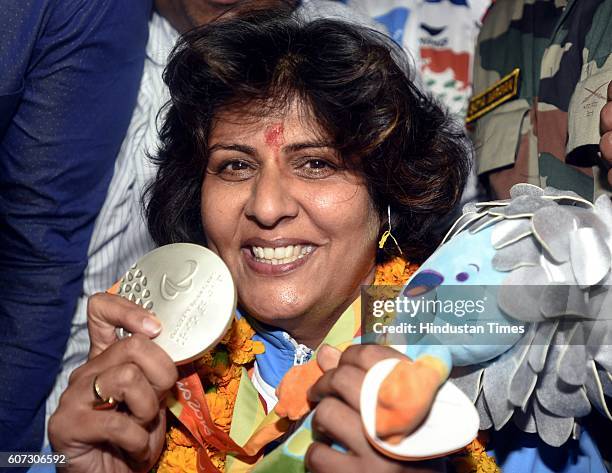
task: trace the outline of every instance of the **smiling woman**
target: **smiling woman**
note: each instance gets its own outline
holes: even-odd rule
[[[431,238],[431,226],[451,209],[461,193],[469,164],[469,148],[460,125],[453,123],[435,102],[421,93],[411,82],[407,57],[390,39],[372,30],[333,20],[305,22],[275,10],[265,10],[194,30],[184,35],[174,51],[165,75],[172,97],[166,120],[161,131],[162,147],[158,156],[159,174],[150,191],[149,226],[155,240],[161,244],[182,241],[205,243],[205,234],[200,216],[200,192],[204,175],[193,173],[194,169],[206,169],[215,149],[228,145],[242,147],[231,150],[235,158],[249,146],[235,141],[212,143],[210,133],[222,123],[267,128],[262,144],[270,146],[287,140],[285,117],[291,115],[295,124],[308,129],[304,134],[312,141],[325,145],[336,161],[335,167],[360,177],[378,214],[386,217],[389,205],[394,233],[404,253],[421,260],[439,243]],[[392,247],[377,256],[382,262],[400,254]],[[252,167],[246,159],[241,164],[233,163],[231,169]],[[301,143],[292,143],[292,150],[305,154]],[[309,164],[309,168],[325,166],[328,159]]]
[[[380,224],[377,213],[369,196],[363,178],[354,170],[346,167],[336,149],[319,139],[322,130],[310,117],[301,115],[299,107],[295,103],[282,113],[274,113],[253,123],[239,123],[239,117],[223,115],[216,119],[209,141],[211,149],[202,187],[202,218],[208,246],[225,260],[238,284],[238,296],[245,311],[256,319],[287,331],[306,345],[317,346],[337,318],[357,296],[361,284],[373,282],[376,245]],[[340,271],[347,266],[352,271]],[[303,324],[306,315],[310,323]]]
[[[456,130],[441,109],[412,85],[404,56],[391,41],[376,32],[337,21],[321,20],[306,24],[275,11],[263,11],[195,30],[185,35],[175,50],[165,75],[173,99],[163,128],[158,177],[151,188],[148,212],[151,234],[159,244],[185,241],[206,244],[223,258],[238,283],[239,305],[257,319],[283,329],[306,345],[317,346],[343,311],[357,298],[360,285],[372,282],[375,263],[387,261],[401,252],[416,261],[429,254],[436,244],[429,227],[447,213],[459,199],[467,171],[469,154],[460,130]],[[389,206],[391,210],[391,226],[400,246],[389,246],[377,255],[376,242],[384,230],[381,219]],[[302,323],[307,313],[310,324]]]
[[[244,435],[250,425],[275,406],[275,388],[292,365],[305,362],[322,343],[350,342],[359,331],[358,305],[360,285],[373,283],[378,265],[391,262],[401,282],[407,264],[400,256],[419,261],[429,254],[436,243],[429,229],[458,202],[467,173],[469,153],[462,132],[456,130],[443,110],[414,87],[401,52],[387,38],[371,30],[335,20],[305,21],[281,9],[245,13],[188,32],[176,46],[164,76],[172,97],[161,133],[162,146],[156,159],[158,174],[148,191],[147,219],[157,244],[188,242],[206,245],[223,259],[235,281],[242,321],[250,321],[265,349],[242,377],[241,367],[231,379],[240,385],[237,397],[228,402],[233,412],[223,425],[232,425],[231,435]],[[72,449],[77,458],[72,468],[111,465],[116,471],[150,467],[157,461],[163,442],[165,411],[159,404],[177,375],[167,356],[148,340],[137,336],[114,343],[89,361],[73,378],[51,425],[54,446]],[[439,466],[400,463],[386,458],[370,447],[361,427],[356,399],[366,370],[381,358],[401,356],[388,348],[354,347],[341,356],[329,348],[321,351],[321,363],[346,381],[340,387],[324,376],[316,388],[319,415],[313,419],[313,429],[347,448],[352,454],[341,453],[316,441],[306,458],[312,471],[411,471]],[[150,315],[133,306],[126,316],[126,302],[109,295],[97,295],[90,301],[90,319],[144,333],[137,323]],[[118,417],[95,433],[78,427],[89,414],[84,406],[92,382],[107,395],[122,400],[129,415]],[[421,380],[435,393],[438,368],[420,365]],[[396,243],[379,249],[377,243],[390,224]],[[263,471],[287,471],[264,461],[248,467]],[[113,412],[95,414],[107,421]],[[253,463],[259,456],[239,459]],[[182,443],[173,437],[172,449]],[[258,453],[273,450],[270,444]],[[121,452],[109,459],[108,452]]]

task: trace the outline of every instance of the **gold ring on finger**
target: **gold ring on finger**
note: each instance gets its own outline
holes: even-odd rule
[[[98,376],[96,375],[93,381],[93,388],[95,399],[92,407],[96,410],[108,410],[113,409],[117,406],[117,402],[112,396],[106,397],[102,394],[98,380]]]

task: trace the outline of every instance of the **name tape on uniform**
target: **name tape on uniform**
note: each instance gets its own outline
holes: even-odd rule
[[[509,74],[505,76],[481,93],[471,98],[469,102],[466,120],[466,124],[469,124],[518,94],[518,87],[519,83],[520,69],[516,68]]]

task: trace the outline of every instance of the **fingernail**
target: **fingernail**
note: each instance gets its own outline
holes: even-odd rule
[[[333,346],[326,343],[324,343],[319,350],[319,353],[321,353],[325,355],[325,356],[329,356],[334,358],[339,359],[342,353],[339,349]]]
[[[161,324],[156,318],[152,317],[145,317],[142,322],[142,326],[144,330],[148,335],[153,336],[157,336],[161,331]]]
[[[320,367],[325,371],[334,368],[338,365],[342,352],[337,348],[327,344],[323,344],[319,349],[317,356],[317,361]]]

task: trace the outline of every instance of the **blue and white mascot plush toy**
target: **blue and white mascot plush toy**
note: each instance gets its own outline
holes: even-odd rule
[[[414,334],[403,350],[413,358],[429,353],[437,356],[449,366],[451,382],[462,390],[475,406],[480,418],[479,429],[492,429],[492,448],[503,471],[578,471],[583,472],[606,471],[588,432],[581,428],[581,419],[595,410],[612,422],[608,396],[612,395],[612,200],[603,195],[594,204],[571,192],[520,184],[513,187],[509,200],[468,204],[438,250],[426,261],[403,289],[404,296],[445,299],[467,294],[488,300],[485,310],[461,317],[451,314],[413,313],[403,319],[426,321],[430,330]],[[487,336],[450,330],[436,332],[432,327],[459,326],[457,320],[472,327],[488,327]],[[499,327],[512,327],[501,335],[495,335]]]

